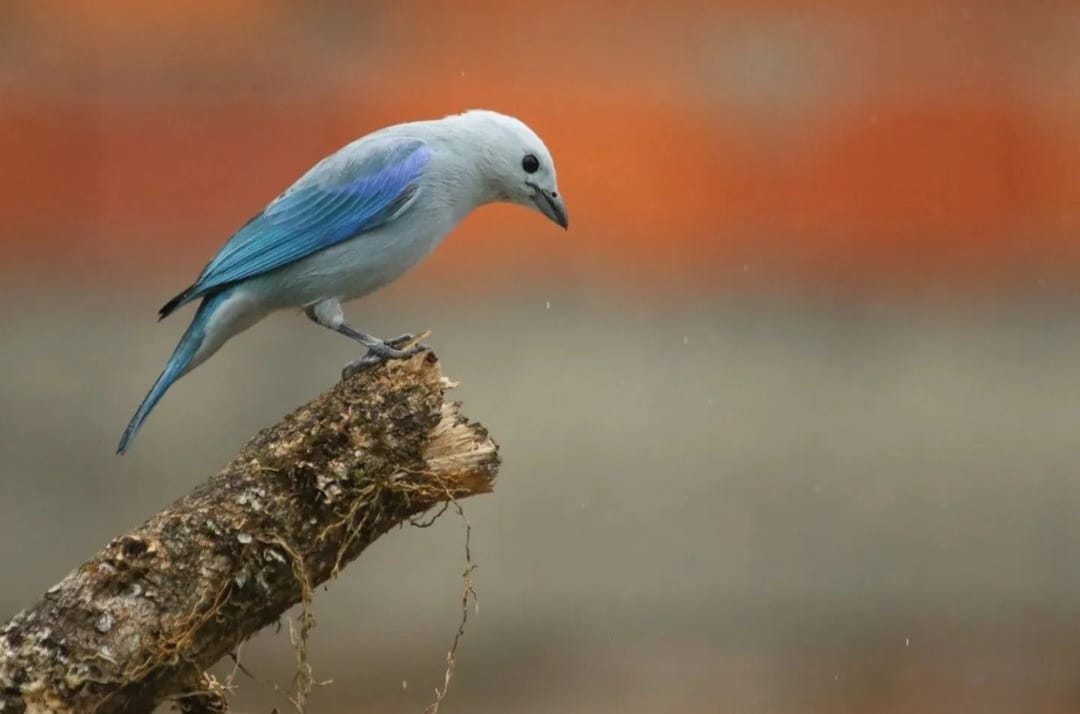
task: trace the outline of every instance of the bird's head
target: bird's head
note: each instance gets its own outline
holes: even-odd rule
[[[568,217],[564,201],[558,190],[554,162],[549,151],[538,135],[525,124],[516,118],[490,111],[474,110],[460,116],[482,136],[483,172],[494,200],[516,203],[536,210],[563,228],[568,228]]]

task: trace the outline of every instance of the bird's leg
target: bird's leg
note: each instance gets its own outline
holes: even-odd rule
[[[367,347],[369,352],[385,359],[400,359],[416,353],[401,350],[381,339],[355,329],[344,322],[335,330]]]
[[[410,334],[402,335],[392,340],[386,341],[364,332],[357,330],[345,322],[340,302],[335,299],[321,301],[305,309],[305,314],[316,323],[342,334],[362,344],[367,348],[367,352],[358,359],[346,364],[342,371],[342,378],[346,379],[358,372],[379,364],[389,359],[400,359],[409,357],[427,349],[426,345],[416,344],[400,350],[415,337]]]

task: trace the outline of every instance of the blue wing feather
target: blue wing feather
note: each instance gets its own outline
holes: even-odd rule
[[[431,156],[430,150],[421,140],[408,138],[371,139],[348,146],[323,160],[236,232],[204,269],[195,283],[161,309],[162,318],[183,304],[232,284],[279,268],[392,221],[406,209],[416,197],[421,178]]]

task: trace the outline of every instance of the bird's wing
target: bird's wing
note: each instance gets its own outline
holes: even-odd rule
[[[236,232],[204,269],[194,284],[163,307],[161,313],[162,318],[185,303],[229,285],[279,268],[392,221],[406,211],[417,198],[423,173],[430,160],[431,150],[419,139],[395,137],[373,137],[350,145],[324,159]]]

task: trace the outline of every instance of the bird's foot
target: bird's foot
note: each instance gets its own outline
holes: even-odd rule
[[[427,345],[418,341],[427,336],[430,332],[424,332],[418,336],[411,333],[407,333],[385,341],[385,344],[393,348],[406,351],[406,356],[411,356],[425,350],[432,349]]]
[[[417,336],[408,333],[392,339],[369,345],[368,351],[361,357],[346,364],[342,371],[342,380],[346,380],[358,373],[371,368],[391,359],[404,359],[431,348],[421,343],[409,344],[415,342]]]

